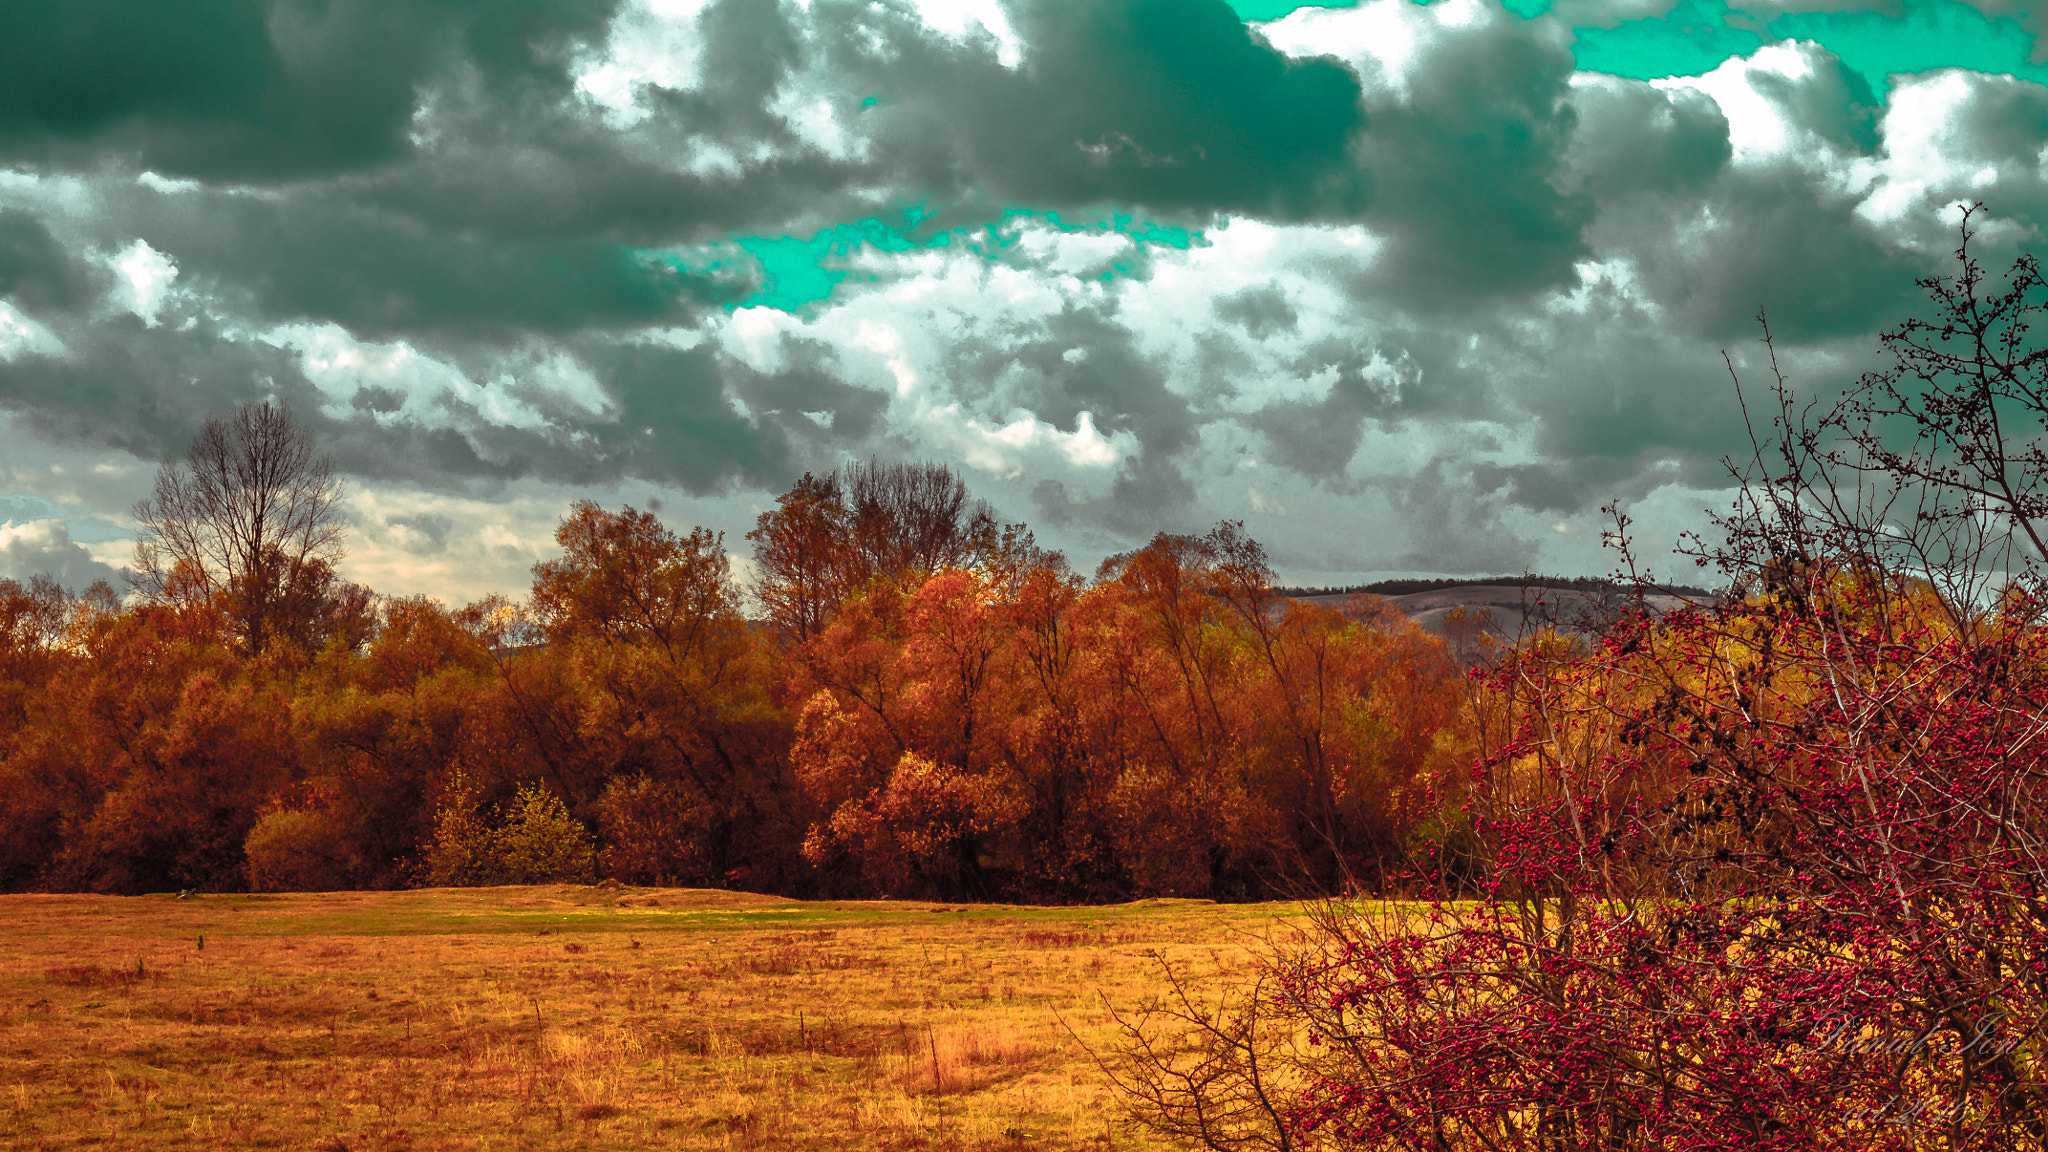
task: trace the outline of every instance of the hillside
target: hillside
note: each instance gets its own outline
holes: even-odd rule
[[[1612,588],[1589,590],[1504,583],[1463,584],[1395,595],[1381,595],[1380,599],[1431,633],[1445,637],[1464,657],[1470,644],[1482,633],[1507,642],[1547,626],[1573,631],[1594,631],[1626,602],[1622,594]],[[1312,592],[1294,596],[1296,600],[1340,608],[1361,592]],[[1688,594],[1653,594],[1646,599],[1653,609],[1664,613],[1699,597]],[[1467,624],[1455,627],[1451,618],[1461,610]]]

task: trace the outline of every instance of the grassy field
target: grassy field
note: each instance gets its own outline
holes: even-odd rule
[[[1104,1004],[1135,1006],[1157,982],[1157,954],[1200,967],[1229,964],[1288,908],[1161,900],[1107,908],[1036,908],[877,902],[812,903],[717,891],[631,889],[613,885],[312,895],[155,897],[11,896],[0,899],[9,948],[0,970],[0,1144],[12,1148],[404,1150],[560,1148],[1033,1149],[1148,1147],[1118,1128],[1104,1078],[1084,1049],[1111,1040]]]

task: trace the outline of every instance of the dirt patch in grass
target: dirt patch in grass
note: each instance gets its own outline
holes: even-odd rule
[[[61,985],[84,988],[99,987],[113,987],[124,988],[154,980],[161,981],[166,974],[161,971],[148,971],[139,960],[133,968],[107,968],[97,964],[70,965],[46,968],[43,974],[46,979]]]

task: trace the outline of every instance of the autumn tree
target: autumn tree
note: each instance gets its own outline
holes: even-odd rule
[[[865,463],[848,464],[821,478],[807,473],[777,501],[777,509],[762,514],[748,537],[755,545],[755,596],[771,624],[798,643],[816,634],[839,601],[877,577],[897,579],[995,560],[1017,548],[1022,526],[1000,524],[989,505],[970,496],[964,482],[950,468],[937,464],[884,463],[874,458]]]
[[[368,593],[335,577],[334,566],[342,554],[341,483],[327,457],[316,454],[310,433],[296,423],[287,405],[265,401],[246,403],[227,418],[208,418],[183,459],[160,467],[152,496],[138,503],[134,586],[151,604],[219,603],[233,624],[244,651],[259,656],[283,638],[311,648],[338,634],[357,644],[364,638]]]
[[[947,898],[989,898],[993,893],[984,874],[984,848],[1022,812],[1000,730],[1018,704],[1005,690],[1007,663],[999,654],[1009,632],[1004,607],[975,572],[947,568],[906,593],[891,584],[878,584],[855,598],[816,641],[813,664],[818,686],[805,707],[794,754],[799,781],[829,816],[812,831],[805,850],[814,861],[825,862],[834,846],[848,850],[865,873],[887,891],[937,894]]]
[[[1347,868],[1379,879],[1400,871],[1404,833],[1420,804],[1416,779],[1431,766],[1459,695],[1460,677],[1441,647],[1403,620],[1366,624],[1274,595],[1262,551],[1234,524],[1203,537],[1161,536],[1145,548],[1110,561],[1092,588],[1021,542],[1012,564],[945,569],[908,588],[884,580],[849,598],[793,666],[793,688],[805,697],[792,756],[799,782],[821,811],[805,852],[827,870],[842,859],[884,890],[905,894],[1094,898],[1157,894],[1248,896],[1293,886],[1331,884]]]
[[[834,476],[820,479],[807,472],[789,491],[777,498],[777,508],[762,514],[747,538],[753,542],[755,578],[752,591],[766,620],[798,644],[819,633],[829,613],[842,597],[849,577],[849,549],[843,534],[845,508]]]
[[[0,578],[0,890],[13,890],[35,879],[62,844],[65,782],[48,774],[48,765],[28,752],[42,743],[41,727],[53,682],[77,661],[67,642],[77,611],[64,589],[48,576],[37,576],[27,583]]]
[[[148,607],[90,621],[75,641],[76,655],[50,682],[34,706],[27,737],[9,750],[9,768],[47,780],[63,840],[43,865],[38,882],[59,889],[133,893],[182,888],[235,891],[247,884],[243,843],[265,801],[290,779],[293,764],[287,692],[239,658],[229,645],[230,623],[205,608],[184,612]]]
[[[568,803],[609,831],[607,867],[632,879],[708,884],[739,868],[757,869],[763,880],[781,874],[798,860],[786,808],[787,724],[768,692],[774,675],[743,617],[720,534],[700,528],[679,536],[649,514],[629,508],[613,514],[588,501],[578,503],[556,532],[565,555],[536,566],[531,606],[552,652],[529,667],[507,670],[505,715],[541,753],[553,785]]]
[[[432,835],[436,803],[449,776],[468,764],[486,761],[516,776],[527,761],[519,749],[494,740],[485,719],[500,687],[498,668],[486,642],[463,624],[463,616],[426,597],[402,597],[386,603],[382,628],[364,653],[302,678],[292,712],[299,774],[270,799],[247,843],[252,886],[295,889],[400,886],[411,879],[410,866],[419,849]]]

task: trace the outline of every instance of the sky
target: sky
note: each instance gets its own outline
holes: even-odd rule
[[[133,552],[133,504],[208,418],[257,398],[287,401],[347,477],[348,576],[387,594],[520,594],[574,499],[653,509],[674,528],[717,528],[744,570],[747,529],[799,475],[869,458],[940,461],[1082,570],[1151,536],[1241,519],[1287,582],[1342,585],[1391,574],[1605,573],[1603,505],[1626,507],[1660,576],[1694,576],[1664,550],[1726,500],[1725,457],[1747,445],[1729,365],[1761,387],[1760,309],[1794,386],[1822,396],[1882,362],[1876,334],[1913,313],[1956,246],[1957,205],[1982,201],[1976,250],[1995,268],[2038,241],[2048,210],[2048,18],[2020,0],[1372,0],[1336,8],[1231,0],[0,0],[0,409],[0,576],[115,580]]]

